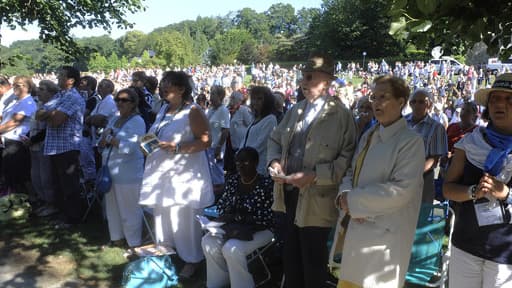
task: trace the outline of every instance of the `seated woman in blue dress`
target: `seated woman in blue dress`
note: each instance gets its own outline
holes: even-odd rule
[[[269,177],[258,174],[257,169],[259,159],[258,152],[253,147],[243,147],[236,155],[235,162],[238,173],[227,177],[223,195],[217,205],[220,217],[216,221],[227,223],[221,227],[227,232],[224,236],[219,236],[208,233],[202,238],[202,247],[205,255],[207,267],[207,287],[223,287],[229,284],[233,287],[255,287],[252,275],[248,272],[246,256],[256,249],[263,246],[272,240],[273,235],[270,229],[272,222],[272,213],[271,208],[272,202],[273,180]]]

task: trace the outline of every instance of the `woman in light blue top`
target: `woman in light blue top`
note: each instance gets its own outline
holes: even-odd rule
[[[144,158],[139,146],[138,139],[145,134],[145,122],[137,112],[138,96],[134,90],[128,88],[119,91],[114,99],[119,111],[119,116],[115,116],[108,124],[99,142],[99,146],[104,148],[102,157],[104,165],[108,165],[112,180],[112,186],[110,192],[105,195],[106,211],[111,241],[119,243],[121,239],[126,239],[128,246],[133,247],[140,246],[141,242],[142,216],[141,208],[138,204],[144,166]]]

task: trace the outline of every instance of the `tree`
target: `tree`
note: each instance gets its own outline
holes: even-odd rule
[[[307,33],[309,30],[311,22],[312,24],[313,19],[319,17],[320,13],[321,13],[320,9],[316,8],[303,8],[298,11],[297,12],[296,19],[297,17],[296,26],[296,34],[303,35]]]
[[[0,25],[5,25],[13,30],[17,27],[24,28],[30,24],[37,23],[39,28],[39,38],[45,42],[54,44],[70,56],[75,56],[81,54],[83,50],[79,47],[71,35],[70,30],[77,27],[84,28],[101,28],[110,33],[113,24],[120,28],[132,28],[133,24],[125,20],[127,13],[133,13],[145,9],[142,4],[142,0],[97,0],[93,1],[89,0],[4,0],[0,2]]]
[[[254,38],[259,40],[268,41],[270,37],[269,30],[269,25],[266,16],[263,14],[258,13],[254,10],[250,8],[244,8],[240,10],[232,20],[235,25],[237,29],[245,30],[249,32]]]
[[[91,58],[88,64],[89,71],[94,72],[98,72],[102,71],[103,72],[107,72],[108,70],[108,64],[107,60],[104,56],[97,52],[92,54]]]
[[[182,34],[176,31],[172,31],[159,34],[151,34],[151,38],[154,39],[151,44],[155,52],[157,57],[165,61],[166,66],[176,65],[181,67],[190,65],[194,64],[193,47],[192,39],[190,36],[186,37]]]
[[[269,20],[270,24],[270,33],[273,35],[283,35],[288,37],[294,34],[296,26],[297,19],[295,15],[295,11],[294,7],[290,4],[277,3],[272,5],[265,13]]]
[[[379,57],[398,56],[404,49],[402,43],[392,37],[388,33],[388,28],[391,22],[391,18],[386,15],[386,0],[358,1],[360,0],[324,0],[321,13],[318,17],[314,17],[305,39],[309,43],[306,45],[311,50],[322,50],[332,54],[335,58],[350,59],[358,59],[364,50],[371,57]]]
[[[147,35],[141,31],[135,30],[127,32],[124,36],[119,39],[120,45],[121,50],[123,55],[125,55],[130,58],[135,57],[140,57],[142,53],[146,48],[147,40]]]
[[[393,22],[390,26],[389,33],[399,39],[410,39],[414,36],[416,41],[422,43],[428,43],[428,39],[432,37],[442,37],[442,42],[438,43],[446,49],[455,45],[456,41],[463,41],[469,49],[476,43],[483,42],[487,47],[488,55],[498,55],[502,58],[508,58],[512,53],[512,23],[510,19],[512,8],[510,1],[491,0],[485,1],[475,0],[392,0],[387,3],[388,14],[393,18]]]
[[[77,39],[76,42],[82,47],[87,47],[90,51],[97,52],[103,55],[109,55],[113,53],[118,54],[120,49],[118,45],[111,37],[107,35],[96,37],[88,37]]]
[[[212,54],[211,56],[212,64],[216,65],[221,64],[233,64],[235,60],[239,60],[238,57],[244,43],[251,41],[253,38],[251,34],[247,31],[242,29],[233,29],[228,31],[224,34],[220,34],[215,37],[211,42]]]

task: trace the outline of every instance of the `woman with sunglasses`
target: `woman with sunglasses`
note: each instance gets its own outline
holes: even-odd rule
[[[202,247],[206,258],[207,272],[207,287],[211,288],[218,287],[226,287],[229,283],[231,287],[255,287],[252,275],[248,270],[246,256],[257,248],[261,247],[272,240],[273,235],[270,229],[273,217],[271,212],[273,183],[271,177],[261,175],[257,170],[259,159],[257,150],[251,147],[245,147],[240,149],[235,157],[235,161],[238,173],[227,176],[224,192],[217,205],[220,217],[216,221],[227,223],[222,227],[227,230],[223,237],[209,233],[202,238]]]
[[[124,239],[130,248],[140,246],[141,242],[142,216],[141,208],[138,204],[144,166],[144,159],[137,140],[145,134],[145,124],[137,109],[139,99],[135,91],[130,88],[119,90],[114,100],[119,111],[119,116],[114,116],[106,127],[99,141],[99,147],[103,148],[102,158],[103,164],[108,166],[112,180],[112,186],[110,192],[105,195],[106,213],[111,241],[109,245],[124,246]]]
[[[30,151],[23,141],[27,141],[30,128],[30,120],[32,115],[36,112],[37,106],[31,94],[35,87],[30,77],[24,76],[17,76],[14,80],[13,88],[15,99],[4,107],[0,124],[0,133],[4,148],[2,151],[2,171],[8,188],[19,193],[27,193],[31,191],[30,184]]]

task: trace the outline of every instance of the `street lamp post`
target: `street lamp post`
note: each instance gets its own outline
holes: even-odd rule
[[[363,51],[362,54],[363,58],[362,69],[364,71],[365,60],[365,56],[367,55],[366,51]]]

